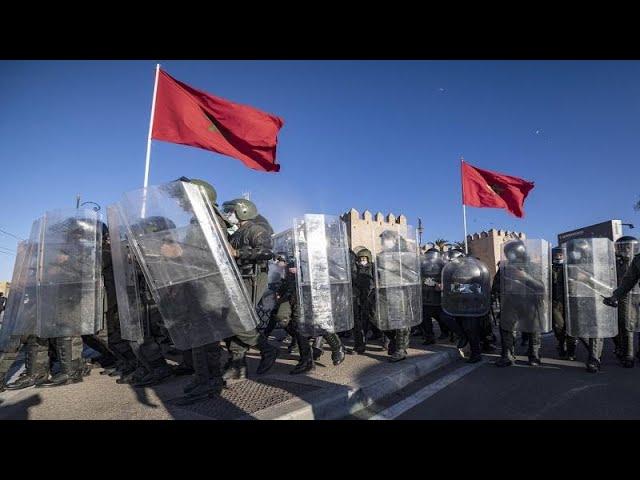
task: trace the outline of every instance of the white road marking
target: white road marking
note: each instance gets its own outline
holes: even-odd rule
[[[414,407],[461,378],[481,366],[487,363],[483,361],[478,363],[465,366],[428,385],[417,392],[381,412],[369,418],[369,420],[391,420],[399,416]]]

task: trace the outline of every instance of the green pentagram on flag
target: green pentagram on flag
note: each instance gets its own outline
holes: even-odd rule
[[[215,124],[214,120],[211,115],[210,116],[207,112],[203,111],[203,113],[207,119],[211,123],[209,127],[208,126],[208,131],[214,132],[220,134],[222,134],[221,133]]]
[[[502,186],[494,184],[488,184],[488,188],[494,192],[495,193],[499,195],[505,190]]]

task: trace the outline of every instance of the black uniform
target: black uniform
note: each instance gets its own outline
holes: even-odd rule
[[[565,317],[565,295],[564,272],[564,266],[561,264],[553,264],[552,271],[552,320],[554,333],[558,343],[558,351],[561,358],[575,359],[576,351],[577,338],[567,335]]]
[[[632,367],[634,363],[634,334],[637,320],[635,314],[630,311],[637,306],[631,304],[630,291],[640,279],[640,255],[636,255],[629,263],[629,259],[621,255],[616,255],[618,288],[614,291],[613,295],[618,299],[618,319],[619,331],[618,336],[613,339],[616,344],[616,352],[623,363],[624,367]]]
[[[375,311],[375,290],[373,265],[370,261],[366,265],[362,265],[356,262],[353,271],[352,279],[354,318],[353,339],[354,337],[354,351],[358,353],[364,353],[366,346],[367,333],[373,324]]]

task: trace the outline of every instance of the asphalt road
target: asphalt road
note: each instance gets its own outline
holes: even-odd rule
[[[520,356],[516,365],[506,368],[499,368],[492,364],[497,359],[497,355],[485,355],[483,363],[472,365],[465,364],[462,360],[446,367],[416,382],[364,412],[359,412],[355,418],[379,420],[399,419],[406,420],[547,419],[640,419],[640,364],[631,369],[622,368],[613,353],[613,342],[606,339],[601,372],[596,374],[588,373],[585,368],[586,351],[583,345],[578,345],[578,360],[574,362],[558,360],[555,339],[551,334],[543,336],[543,365],[539,367],[529,367],[524,356]],[[518,346],[518,353],[525,353],[525,347]]]

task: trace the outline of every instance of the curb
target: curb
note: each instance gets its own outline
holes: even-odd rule
[[[409,384],[423,377],[437,369],[449,364],[460,358],[458,351],[454,349],[446,352],[436,352],[411,358],[402,363],[402,367],[393,372],[364,385],[357,387],[344,386],[333,388],[313,399],[310,403],[300,399],[293,400],[253,413],[252,418],[258,420],[336,420],[356,412],[391,394],[395,393]]]

